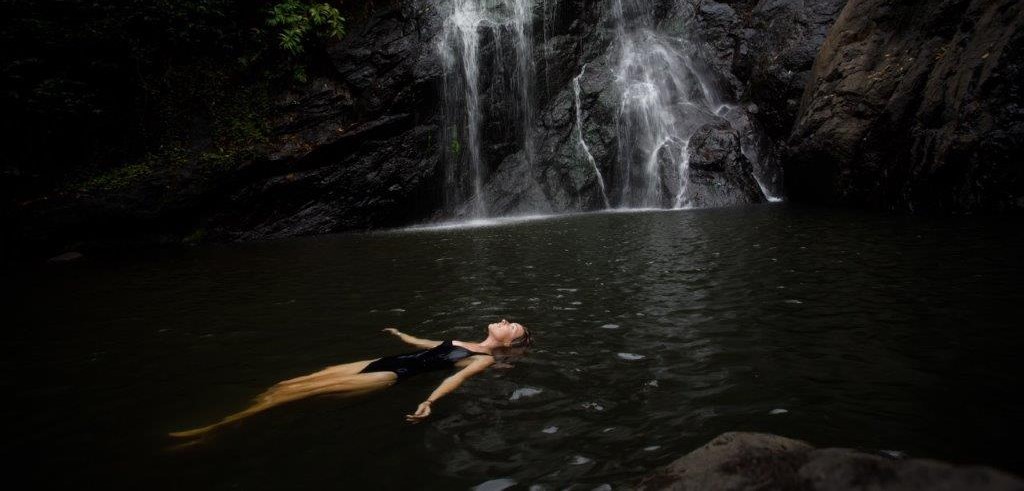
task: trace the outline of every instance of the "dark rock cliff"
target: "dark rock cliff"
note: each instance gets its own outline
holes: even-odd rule
[[[328,67],[308,82],[271,96],[265,140],[249,148],[242,157],[211,165],[190,157],[174,164],[159,162],[143,175],[130,175],[91,187],[56,190],[41,198],[17,204],[8,214],[12,224],[3,244],[10,256],[56,253],[63,249],[206,240],[244,240],[325,233],[346,230],[396,226],[429,219],[440,208],[441,194],[438,141],[440,119],[436,105],[440,70],[431,40],[439,29],[440,18],[434,2],[409,0],[385,7],[350,27],[347,36],[327,48]]]
[[[443,2],[406,0],[379,7],[352,26],[345,38],[328,46],[326,68],[285,93],[271,94],[265,138],[238,158],[207,161],[190,157],[171,165],[161,161],[136,174],[131,166],[100,186],[61,190],[17,204],[8,214],[12,225],[4,247],[44,255],[95,245],[209,240],[246,240],[395,226],[459,216],[460,210],[446,202],[443,89],[444,73],[437,49],[447,11]],[[620,157],[616,128],[620,102],[614,80],[618,51],[610,0],[565,0],[533,2],[534,162],[526,164],[521,143],[501,118],[503,92],[493,79],[495,39],[481,41],[481,104],[485,106],[482,145],[487,210],[490,215],[591,210],[606,207],[594,168],[606,174],[610,188],[616,184],[612,169]],[[796,113],[795,101],[830,23],[839,10],[840,0],[693,1],[655,0],[654,29],[688,41],[696,68],[711,78],[721,98],[731,109],[704,116],[706,125],[689,144],[691,205],[712,206],[765,201],[756,175],[771,196],[782,192],[777,149]],[[677,169],[662,162],[663,177],[678,180]],[[593,162],[579,149],[579,132],[588,146]],[[673,196],[680,190],[668,188],[664,195]]]
[[[940,2],[881,0],[851,0],[837,21],[816,62],[812,80],[804,96],[785,165],[787,195],[795,200],[836,203],[920,212],[995,212],[1024,210],[1024,105],[1024,6],[1019,0],[949,0]]]
[[[441,71],[431,41],[441,21],[431,2],[409,1],[377,13],[328,50],[333,71],[277,101],[277,116],[271,121],[273,130],[266,155],[254,163],[253,178],[226,195],[210,213],[205,213],[203,226],[217,236],[233,239],[250,239],[313,234],[365,228],[397,226],[427,219],[440,207],[441,181],[438,146],[440,118],[436,109],[437,86]]]

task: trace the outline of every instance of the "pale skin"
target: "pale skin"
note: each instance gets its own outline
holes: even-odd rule
[[[337,394],[356,395],[368,393],[389,387],[397,381],[398,377],[393,371],[358,373],[376,359],[331,366],[317,372],[279,382],[256,397],[254,404],[211,425],[191,430],[171,433],[170,436],[187,438],[201,436],[219,427],[289,402],[324,394]],[[430,416],[432,404],[456,389],[469,378],[484,371],[494,364],[494,356],[472,355],[456,363],[457,372],[448,377],[410,414],[406,415],[406,421],[417,423]],[[502,321],[488,325],[486,338],[479,342],[452,341],[454,345],[463,347],[474,352],[491,354],[494,349],[508,346],[526,333],[522,325],[502,319]],[[443,342],[418,338],[402,332],[395,328],[385,328],[383,331],[398,337],[401,341],[421,349],[431,349]]]

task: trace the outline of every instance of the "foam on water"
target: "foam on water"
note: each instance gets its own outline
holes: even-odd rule
[[[509,400],[514,401],[518,400],[522,398],[531,397],[542,393],[542,390],[540,389],[529,387],[523,387],[525,388],[516,389],[510,397]]]
[[[538,214],[483,218],[477,218],[466,220],[459,220],[422,224],[388,230],[383,230],[378,233],[390,233],[432,231],[442,231],[507,226],[536,221],[564,219],[581,216],[605,214],[654,213],[677,213],[687,211],[679,209],[653,208],[648,207],[626,208],[622,207],[605,209],[593,211],[552,214]]]
[[[584,456],[576,455],[569,461],[570,465],[581,465],[586,464],[592,462],[592,460]]]
[[[501,491],[512,487],[519,483],[515,480],[508,478],[500,478],[486,481],[471,488],[474,491]]]
[[[411,226],[399,230],[413,231],[467,229],[491,227],[514,224],[533,221],[550,219],[562,217],[566,215],[545,214],[543,215],[527,215],[472,219]]]
[[[908,456],[905,452],[897,450],[880,450],[879,452],[891,458],[896,459],[904,459]]]

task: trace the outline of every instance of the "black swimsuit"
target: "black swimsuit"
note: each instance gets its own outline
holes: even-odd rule
[[[359,373],[365,373],[389,371],[396,373],[400,380],[417,374],[435,370],[448,369],[454,367],[456,362],[474,355],[489,355],[485,353],[473,352],[463,347],[454,345],[451,340],[446,340],[436,347],[400,355],[385,357],[373,361]]]

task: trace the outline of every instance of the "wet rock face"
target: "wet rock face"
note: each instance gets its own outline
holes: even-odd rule
[[[784,140],[789,134],[798,113],[800,101],[815,60],[830,28],[845,4],[847,0],[761,0],[750,12],[749,34],[746,40],[747,49],[737,59],[733,71],[739,79],[745,81],[744,98],[756,106],[757,118],[767,135],[776,140]]]
[[[869,489],[882,491],[969,490],[1007,491],[1024,489],[1024,482],[1011,475],[987,467],[960,467],[936,461],[915,459],[899,460],[849,449],[831,448],[817,449],[804,442],[768,434],[731,432],[721,435],[702,447],[673,462],[644,479],[637,487],[644,490],[670,489],[675,490],[752,490],[787,489],[834,491]]]
[[[705,60],[720,77],[723,88],[747,112],[752,131],[745,138],[744,144],[755,158],[753,163],[755,171],[769,192],[777,197],[783,195],[783,172],[778,157],[790,133],[799,109],[799,104],[817,54],[829,30],[845,4],[847,0],[724,0],[720,2],[705,0],[686,22],[686,30],[705,42]]]
[[[766,199],[752,173],[752,164],[743,153],[741,147],[741,135],[727,124],[708,125],[700,129],[691,141],[687,195],[690,206],[704,207],[724,206],[741,203],[763,203]]]
[[[1021,123],[1024,107],[1024,6],[1017,0],[951,0],[937,3],[888,0],[850,0],[821,51],[789,142],[790,148],[785,161],[787,195],[797,200],[846,204],[923,212],[1021,211],[1024,207],[1024,127]]]

